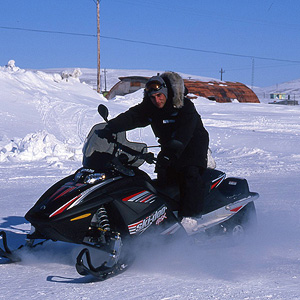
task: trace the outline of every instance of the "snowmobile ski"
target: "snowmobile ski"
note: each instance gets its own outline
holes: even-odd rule
[[[120,263],[119,260],[121,252],[122,246],[123,245],[121,239],[120,234],[116,234],[114,238],[111,239],[112,242],[111,249],[109,256],[109,260],[104,262],[103,264],[95,268],[92,263],[90,253],[88,249],[84,248],[79,254],[77,258],[76,267],[77,272],[81,275],[85,276],[90,274],[99,279],[104,280],[108,278],[116,275],[126,270],[129,265],[124,263]],[[84,265],[84,257],[86,260],[88,266]]]
[[[5,232],[3,231],[1,231],[0,234],[0,239],[2,239],[4,249],[0,248],[0,257],[7,259],[5,263],[13,263],[21,261],[20,257],[15,253],[15,251],[10,250],[7,244],[7,237]]]
[[[26,243],[24,245],[20,245],[17,249],[13,250],[10,249],[7,244],[7,239],[6,232],[1,230],[0,235],[0,239],[2,240],[3,246],[3,250],[0,246],[0,258],[2,258],[6,259],[5,264],[10,263],[14,263],[19,262],[22,260],[20,256],[16,253],[23,250],[20,249],[25,249],[25,248],[29,249],[37,247],[35,246],[43,245],[48,239],[38,242],[34,244],[36,241],[35,239],[26,239]]]
[[[91,258],[89,250],[85,247],[79,254],[77,258],[76,267],[77,272],[81,275],[84,276],[91,275],[102,281],[114,276],[115,276],[125,271],[129,266],[128,264],[118,262],[113,265],[110,267],[107,266],[107,262],[105,262],[99,267],[95,268],[91,262]],[[85,256],[85,258],[87,263],[87,267],[83,261]]]

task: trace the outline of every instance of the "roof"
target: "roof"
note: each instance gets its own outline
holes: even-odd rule
[[[186,86],[189,92],[189,94],[193,94],[223,103],[228,102],[232,102],[233,100],[237,100],[241,102],[259,103],[259,99],[253,91],[245,85],[241,83],[237,82],[233,82],[213,81],[206,82],[193,80],[184,80]]]
[[[138,81],[146,83],[149,79],[151,77],[137,76],[127,76],[123,77],[119,77],[120,81]]]

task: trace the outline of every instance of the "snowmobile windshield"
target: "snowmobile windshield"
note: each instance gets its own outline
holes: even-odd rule
[[[107,138],[100,138],[94,131],[104,129],[107,123],[100,123],[95,125],[94,125],[87,137],[83,149],[83,165],[85,168],[89,168],[100,171],[109,168],[111,160],[117,157],[125,166],[129,166],[138,167],[144,163],[144,159],[141,159],[138,154],[147,152],[147,146],[145,143],[141,143],[131,142],[126,139],[126,132],[121,132],[113,135],[116,137],[116,143],[112,142],[108,142]]]

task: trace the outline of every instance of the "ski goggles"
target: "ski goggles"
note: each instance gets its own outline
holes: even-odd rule
[[[162,88],[166,88],[166,84],[164,83],[153,81],[151,82],[146,84],[145,89],[146,93],[150,95],[151,94],[156,93],[154,92],[159,92]]]

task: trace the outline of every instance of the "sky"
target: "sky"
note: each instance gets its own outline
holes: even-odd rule
[[[237,81],[252,86],[267,87],[300,78],[300,17],[300,0],[184,0],[100,0],[101,69],[130,69],[169,70],[194,75],[222,79],[228,81]],[[15,60],[17,66],[27,69],[70,68],[97,68],[97,39],[96,0],[0,0],[0,65],[4,67],[10,59]]]

